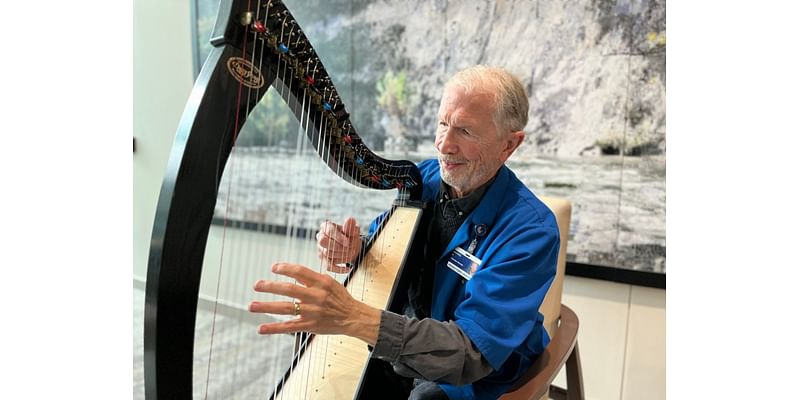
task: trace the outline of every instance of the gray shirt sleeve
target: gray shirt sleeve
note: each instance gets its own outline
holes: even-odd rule
[[[427,318],[420,320],[403,316],[387,311],[382,311],[378,338],[372,353],[372,357],[391,362],[396,373],[402,376],[455,385],[464,385],[478,380],[489,374],[494,370],[459,327],[454,322],[443,322]]]

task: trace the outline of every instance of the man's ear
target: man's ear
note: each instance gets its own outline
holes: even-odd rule
[[[524,131],[514,131],[509,134],[504,140],[504,148],[501,154],[501,158],[504,163],[523,142],[525,137]]]

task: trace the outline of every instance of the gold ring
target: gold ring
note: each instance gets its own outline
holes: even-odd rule
[[[295,316],[299,316],[301,314],[300,305],[298,302],[294,302],[294,314]]]

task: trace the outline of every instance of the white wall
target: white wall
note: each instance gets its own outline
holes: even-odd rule
[[[133,216],[134,276],[144,278],[153,219],[162,177],[179,119],[193,83],[190,17],[190,2],[186,0],[134,0],[133,36],[134,84],[134,135],[136,142],[136,149],[133,156],[133,206]]]
[[[590,400],[613,399],[640,399],[657,400],[666,398],[666,291],[662,290],[583,278],[566,276],[562,302],[575,311],[579,320],[578,340],[586,398]],[[554,382],[558,387],[567,387],[563,370]]]
[[[179,119],[192,85],[191,35],[189,0],[134,0],[134,132],[137,150],[134,154],[134,202],[133,217],[134,239],[134,279],[143,280],[145,276],[152,223],[162,177]],[[666,328],[665,291],[568,276],[565,281],[563,301],[576,312],[580,320],[579,341],[587,399],[664,399],[666,387],[665,336]],[[563,387],[566,382],[562,373],[555,383]]]

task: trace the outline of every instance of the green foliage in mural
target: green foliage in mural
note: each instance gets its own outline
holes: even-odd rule
[[[299,124],[278,94],[273,90],[268,90],[258,105],[251,113],[237,140],[237,146],[278,146],[285,147],[295,145]]]
[[[377,100],[379,105],[383,107],[390,115],[396,116],[405,115],[407,104],[406,79],[406,74],[402,71],[396,75],[391,70],[387,70],[383,77],[376,83],[376,87],[378,95]]]

